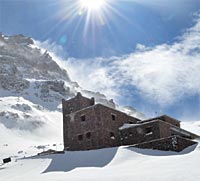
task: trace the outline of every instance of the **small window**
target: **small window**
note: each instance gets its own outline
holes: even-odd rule
[[[133,136],[133,133],[131,132],[129,132],[129,136]]]
[[[116,119],[116,115],[112,114],[111,117],[112,115],[112,120],[115,121]]]
[[[124,135],[125,139],[128,139],[128,134],[126,132]]]
[[[146,133],[147,134],[153,133],[152,132],[152,127],[148,127],[145,129]]]
[[[83,140],[83,135],[78,135],[78,140],[81,141]]]
[[[111,139],[115,139],[115,136],[113,132],[110,132],[110,137]]]
[[[81,119],[82,122],[86,121],[86,119],[85,115],[83,115],[82,114]]]
[[[86,133],[86,138],[89,139],[91,138],[91,132],[87,132],[89,133]]]
[[[129,120],[129,124],[134,124],[134,122],[130,121]]]

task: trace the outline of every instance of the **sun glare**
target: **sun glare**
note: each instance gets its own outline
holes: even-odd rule
[[[107,0],[80,0],[80,2],[82,7],[87,9],[90,10],[98,10],[102,8],[105,4],[105,1]]]

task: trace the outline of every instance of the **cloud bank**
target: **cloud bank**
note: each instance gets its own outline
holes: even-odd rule
[[[192,28],[186,30],[181,37],[180,37],[171,45],[167,44],[163,44],[152,47],[146,47],[142,45],[138,45],[136,51],[132,54],[121,57],[113,57],[109,59],[98,58],[89,60],[80,60],[70,59],[66,62],[68,71],[72,78],[79,82],[79,84],[88,89],[95,91],[100,91],[113,98],[117,98],[121,93],[124,86],[132,87],[143,97],[151,101],[156,102],[162,106],[169,105],[181,99],[185,96],[200,95],[200,16],[197,16],[195,24]]]
[[[128,94],[136,94],[144,98],[150,102],[154,102],[158,104],[162,107],[169,106],[185,97],[190,96],[200,95],[200,15],[196,15],[196,19],[194,26],[188,29],[179,37],[176,40],[173,44],[163,44],[152,47],[147,47],[143,45],[138,45],[136,50],[131,54],[120,57],[112,57],[108,59],[100,58],[80,60],[71,58],[63,62],[72,80],[76,81],[84,88],[89,90],[102,92],[107,96],[116,100],[121,96],[124,91]],[[61,48],[57,48],[55,44],[48,45],[42,44],[46,48],[50,47],[56,54],[60,55]],[[50,43],[46,42],[44,43],[48,44]]]

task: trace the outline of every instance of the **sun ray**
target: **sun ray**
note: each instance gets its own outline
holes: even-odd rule
[[[134,27],[136,26],[133,20],[134,17],[128,17],[124,16],[123,9],[124,8],[120,9],[120,4],[113,0],[60,0],[60,11],[56,14],[52,15],[58,19],[57,23],[49,32],[59,27],[59,25],[62,25],[64,31],[59,30],[60,37],[64,36],[68,36],[68,40],[67,43],[76,42],[77,37],[81,38],[82,43],[87,43],[83,45],[83,50],[85,45],[87,45],[95,49],[98,43],[100,36],[103,35],[105,30],[108,30],[110,37],[115,44],[119,44],[118,39],[114,35],[116,31],[119,31],[119,26],[118,24],[119,20],[124,21],[128,23]],[[73,27],[73,31],[71,28],[68,27]],[[120,27],[122,29],[124,27]],[[70,31],[67,30],[70,29]]]

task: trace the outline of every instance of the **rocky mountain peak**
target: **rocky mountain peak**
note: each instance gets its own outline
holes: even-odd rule
[[[0,90],[2,94],[16,96],[20,96],[26,99],[33,101],[38,104],[47,105],[46,102],[50,102],[48,108],[52,107],[52,104],[54,104],[53,110],[54,109],[60,104],[61,99],[70,97],[74,95],[75,84],[71,81],[66,70],[62,69],[52,58],[47,51],[43,51],[38,47],[34,45],[34,41],[30,38],[22,35],[6,36],[0,33]]]

